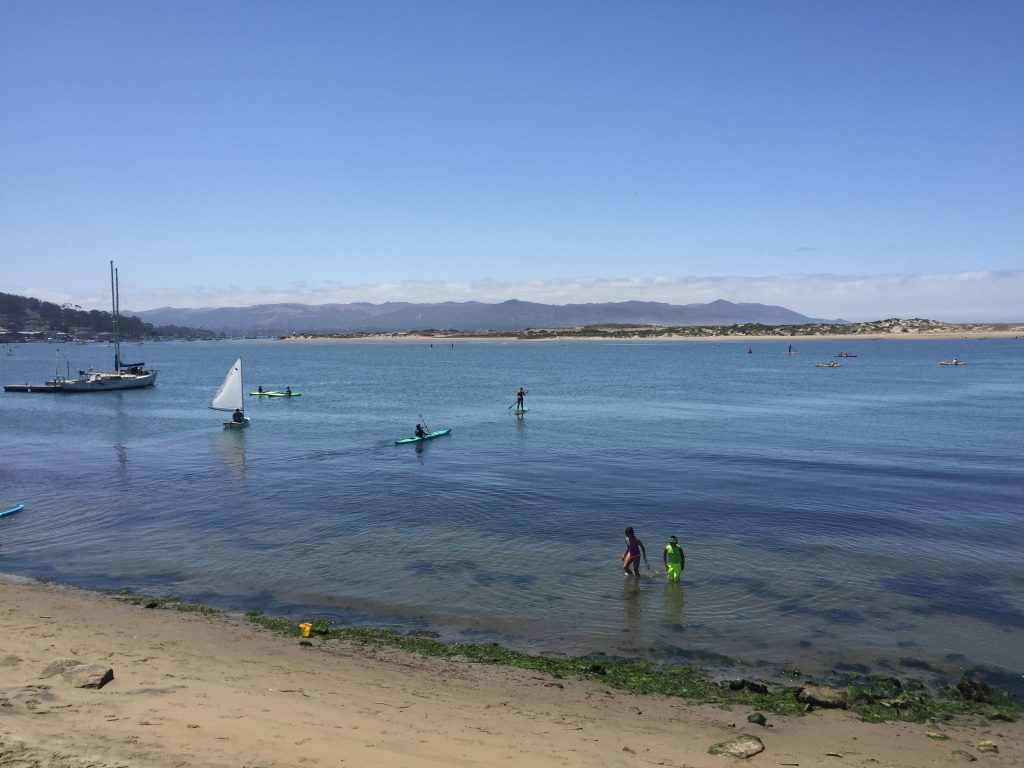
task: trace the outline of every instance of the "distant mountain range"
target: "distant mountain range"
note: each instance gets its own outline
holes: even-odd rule
[[[673,305],[656,302],[629,301],[625,302],[554,305],[511,300],[495,304],[476,302],[451,302],[420,304],[403,302],[308,305],[289,303],[217,308],[163,308],[129,313],[151,324],[185,326],[236,335],[285,335],[295,333],[329,334],[334,333],[397,332],[431,330],[484,331],[513,331],[531,328],[572,328],[607,324],[680,326],[727,325],[750,323],[777,325],[829,322],[808,317],[783,307],[751,303],[735,303],[719,300],[704,304]]]

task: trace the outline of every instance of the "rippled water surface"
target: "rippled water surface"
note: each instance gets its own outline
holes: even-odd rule
[[[0,510],[24,501],[25,512],[0,520],[0,570],[104,589],[129,589],[287,616],[434,630],[447,639],[485,639],[543,652],[591,652],[697,659],[713,667],[728,657],[771,669],[939,670],[983,668],[990,680],[1019,689],[1024,665],[1024,340],[800,341],[793,356],[783,342],[728,343],[552,344],[292,344],[264,342],[159,343],[125,351],[161,371],[154,389],[72,395],[4,393],[0,398]],[[293,400],[248,398],[249,430],[225,431],[221,414],[206,408],[231,362],[243,356],[247,389],[291,387],[303,395]],[[55,345],[31,344],[0,348],[0,381],[39,382],[54,372]],[[618,563],[626,525],[635,527],[650,556],[652,578],[624,578]],[[662,546],[675,533],[686,551],[687,569],[678,588],[658,578]],[[105,345],[64,346],[72,368],[109,367],[113,352]],[[451,435],[420,446],[393,446],[394,439],[409,435],[421,413],[431,429],[451,427]],[[522,384],[530,411],[519,419],[508,409]],[[812,365],[842,351],[857,355],[833,370]],[[956,356],[969,362],[954,369],[936,363]]]

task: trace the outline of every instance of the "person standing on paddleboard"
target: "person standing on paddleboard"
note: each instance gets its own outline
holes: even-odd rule
[[[642,555],[643,562],[647,563],[646,551],[644,545],[636,536],[633,527],[625,528],[625,537],[626,547],[621,559],[623,564],[624,572],[626,575],[630,575],[632,566],[632,575],[639,577],[639,566]]]
[[[526,393],[522,387],[519,387],[516,397],[517,397],[516,408],[520,411],[524,409],[524,399]]]
[[[663,553],[663,562],[665,566],[668,580],[673,581],[679,580],[681,573],[685,566],[685,556],[681,547],[679,546],[677,537],[673,535],[669,537],[668,543],[665,547]]]

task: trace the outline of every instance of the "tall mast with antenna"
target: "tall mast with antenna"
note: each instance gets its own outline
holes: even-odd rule
[[[112,295],[112,323],[114,340],[115,356],[115,370],[119,372],[121,368],[119,344],[119,330],[118,325],[119,309],[117,272],[111,259],[110,263]]]

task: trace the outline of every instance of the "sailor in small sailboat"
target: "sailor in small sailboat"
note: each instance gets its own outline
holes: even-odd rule
[[[222,423],[225,428],[242,427],[248,426],[249,420],[244,414],[242,376],[242,361],[240,357],[228,371],[210,406],[212,409],[232,412],[230,420]]]

